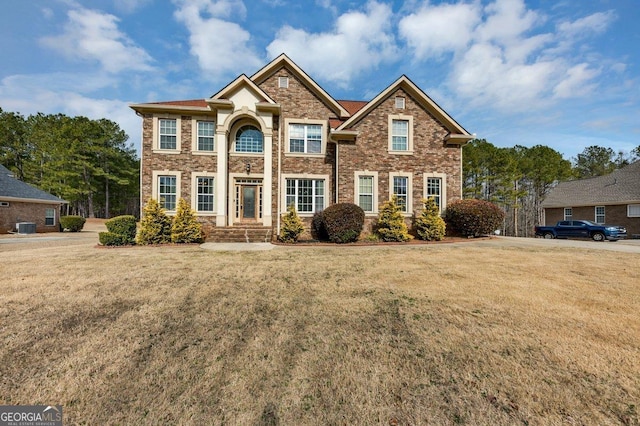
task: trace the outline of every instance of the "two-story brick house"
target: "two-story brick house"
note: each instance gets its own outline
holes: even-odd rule
[[[377,217],[379,205],[395,194],[399,197],[407,218],[420,210],[422,197],[434,196],[442,209],[450,201],[461,198],[461,148],[472,136],[404,75],[369,102],[335,100],[289,58],[284,53],[250,77],[241,75],[217,93],[207,99],[137,104],[131,106],[143,119],[143,134],[141,158],[141,198],[144,204],[149,198],[158,199],[169,214],[174,213],[179,197],[187,199],[214,240],[223,229],[261,229],[265,235],[277,235],[286,206],[294,204],[300,216],[309,224],[313,213],[337,202],[352,202],[362,206],[369,220]]]

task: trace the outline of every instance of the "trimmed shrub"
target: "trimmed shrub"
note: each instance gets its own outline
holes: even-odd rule
[[[416,218],[414,222],[415,231],[419,239],[429,241],[441,241],[445,236],[446,225],[445,222],[440,215],[439,209],[433,197],[428,198],[430,199],[423,199],[422,202],[424,207],[421,215]]]
[[[63,230],[67,230],[71,232],[78,232],[83,229],[86,219],[80,216],[68,215],[70,216],[60,216],[60,225]]]
[[[105,224],[109,232],[110,233],[122,236],[125,242],[124,244],[134,244],[135,242],[137,229],[136,218],[131,215],[123,215],[112,218],[106,221]]]
[[[296,211],[296,210],[293,204],[290,204],[287,209],[287,213],[283,216],[282,221],[282,226],[280,231],[279,240],[286,243],[295,243],[304,230],[304,227],[302,222]]]
[[[311,223],[311,234],[313,238],[319,241],[329,241],[329,236],[327,232],[324,220],[324,215],[322,210],[318,212],[314,213]]]
[[[324,227],[330,241],[336,243],[347,243],[357,241],[363,228],[365,215],[363,209],[352,203],[337,203],[326,208],[323,212],[323,216]]]
[[[99,244],[106,246],[121,246],[131,244],[124,235],[114,233],[110,232],[99,232]]]
[[[180,198],[177,208],[176,215],[173,220],[171,231],[171,241],[174,243],[199,243],[203,241],[203,237],[202,226],[197,220],[194,212],[185,199]]]
[[[502,225],[505,215],[503,211],[496,205],[488,201],[473,199],[462,199],[449,204],[445,212],[445,221],[448,227],[458,234],[468,237],[472,237],[491,234]]]
[[[375,232],[383,242],[403,242],[411,240],[413,237],[408,233],[408,229],[398,203],[397,196],[394,195],[391,200],[384,203],[380,210],[377,221]]]
[[[167,243],[171,241],[171,226],[172,222],[170,217],[166,215],[165,211],[155,199],[151,198],[144,207],[143,212],[143,216],[140,223],[140,228],[136,239],[137,243],[142,245]]]

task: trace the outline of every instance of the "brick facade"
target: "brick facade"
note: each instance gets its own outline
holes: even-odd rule
[[[36,232],[40,233],[51,232],[59,232],[59,205],[36,203],[8,201],[9,205],[0,207],[0,233],[7,233],[16,231],[16,223],[23,222],[31,222],[36,224]],[[46,209],[53,209],[55,213],[54,221],[53,225],[45,225]]]
[[[624,226],[627,230],[628,237],[640,234],[640,217],[628,217],[627,211],[627,204],[622,205],[604,205],[605,209],[605,223],[607,224]],[[572,220],[588,220],[595,221],[595,206],[584,206],[582,207],[572,207]],[[548,225],[554,225],[559,221],[564,220],[564,208],[545,208],[545,223]]]
[[[263,187],[269,184],[270,199],[262,200],[265,208],[258,221],[273,228],[273,236],[277,235],[280,214],[286,211],[284,203],[284,178],[289,176],[295,179],[324,179],[324,206],[339,202],[355,202],[355,172],[368,170],[377,172],[377,198],[379,204],[389,199],[389,173],[403,172],[412,176],[412,204],[407,216],[420,208],[425,189],[423,177],[425,173],[435,173],[446,177],[446,186],[443,190],[447,203],[461,197],[461,145],[472,137],[407,80],[402,78],[370,103],[359,102],[369,108],[348,111],[339,102],[334,100],[286,57],[280,57],[254,75],[251,81],[241,76],[209,100],[181,101],[131,106],[143,117],[143,130],[141,172],[141,198],[143,203],[154,195],[154,176],[164,173],[179,173],[180,183],[179,196],[190,202],[195,195],[191,177],[203,172],[214,173],[219,184],[216,188],[216,215],[198,216],[207,227],[237,225],[236,204],[242,202],[234,196],[234,183],[243,178],[263,179]],[[319,154],[288,153],[288,123],[306,123],[323,125],[323,152]],[[413,153],[389,153],[389,116],[395,114],[412,117]],[[263,131],[265,147],[263,154],[235,154],[232,141],[237,128],[249,122]],[[216,153],[204,154],[192,152],[192,125],[194,118],[216,121]],[[158,134],[154,133],[154,119],[171,118],[180,121],[180,152],[164,152],[157,149]],[[405,106],[400,111],[395,104],[395,97],[405,98]],[[312,213],[300,214],[308,227]],[[446,138],[455,133],[459,142],[452,143]],[[350,113],[353,119],[349,128],[341,129],[340,125],[349,123]],[[285,77],[288,84],[283,88],[279,83]]]

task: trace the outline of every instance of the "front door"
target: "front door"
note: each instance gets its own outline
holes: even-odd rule
[[[262,218],[261,212],[262,202],[262,181],[257,179],[244,179],[236,181],[235,189],[235,218],[234,222],[255,222]]]

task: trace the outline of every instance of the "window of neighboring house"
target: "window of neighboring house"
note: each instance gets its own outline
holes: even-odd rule
[[[640,217],[640,204],[631,204],[627,206],[627,216],[630,217]]]
[[[54,226],[55,224],[55,209],[53,208],[46,208],[45,211],[45,225],[48,226]]]
[[[214,199],[214,178],[207,176],[199,176],[196,178],[197,182],[197,201],[196,212],[214,212],[215,208]]]
[[[564,208],[564,220],[571,220],[572,218],[572,208]]]
[[[603,206],[596,206],[595,209],[595,222],[601,224],[605,223],[605,207]]]
[[[398,109],[404,109],[405,107],[405,98],[403,97],[396,97],[395,100],[395,108]]]
[[[176,211],[177,194],[177,177],[170,175],[159,175],[158,178],[158,201],[161,207],[169,211]]]
[[[324,209],[325,179],[286,179],[286,194],[285,201],[286,207],[292,204],[296,207],[297,212],[302,213],[312,213],[320,211]]]
[[[442,178],[438,177],[427,177],[425,183],[426,186],[425,195],[427,199],[433,198],[437,206],[440,211],[442,210]]]
[[[281,88],[288,88],[289,84],[289,80],[288,77],[278,77],[278,87]]]
[[[0,207],[9,207],[10,203],[9,205],[9,202],[0,202]]]
[[[236,135],[235,148],[235,152],[250,153],[263,153],[263,137],[262,132],[255,127],[250,125],[240,127]]]
[[[159,148],[169,150],[177,150],[177,119],[158,119],[159,141]]]
[[[388,117],[388,124],[389,128],[388,133],[388,149],[391,154],[412,154],[413,150],[413,117],[408,115],[390,115]]]
[[[214,122],[208,121],[197,121],[197,151],[214,151],[215,126]]]
[[[408,212],[409,198],[410,191],[409,184],[409,176],[393,176],[391,181],[392,185],[392,195],[395,195],[397,198],[399,207],[402,212]]]
[[[318,154],[322,152],[322,125],[318,124],[289,124],[288,130],[289,140],[289,152]]]

